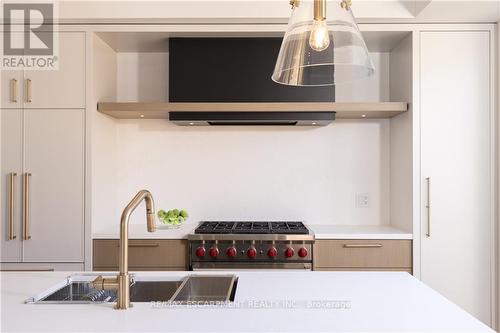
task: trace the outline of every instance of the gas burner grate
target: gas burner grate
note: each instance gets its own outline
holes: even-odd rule
[[[274,221],[270,222],[260,221],[204,221],[196,228],[195,233],[200,234],[309,234],[309,231],[302,222],[288,221]]]

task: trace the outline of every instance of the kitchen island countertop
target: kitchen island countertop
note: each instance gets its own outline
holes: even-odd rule
[[[232,306],[207,306],[203,307],[179,306],[154,307],[151,303],[134,303],[134,307],[128,310],[113,310],[113,304],[24,304],[24,300],[62,281],[71,273],[67,272],[1,272],[1,331],[46,332],[71,332],[75,331],[98,332],[202,332],[366,332],[370,331],[399,332],[407,331],[416,332],[446,331],[463,332],[493,332],[491,329],[407,273],[397,272],[314,272],[292,271],[238,271],[233,273],[239,277],[235,300]],[[147,277],[156,276],[181,278],[188,274],[201,274],[190,272],[142,272],[136,274]],[[202,274],[222,274],[222,272],[205,272]]]

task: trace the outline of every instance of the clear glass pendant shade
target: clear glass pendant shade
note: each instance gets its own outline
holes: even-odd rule
[[[319,86],[332,85],[352,81],[372,75],[376,71],[370,57],[365,43],[356,23],[351,10],[342,8],[340,1],[327,1],[325,14],[326,20],[314,20],[314,5],[313,0],[300,0],[297,7],[293,8],[291,17],[281,47],[272,77],[275,82],[287,85],[300,86]]]

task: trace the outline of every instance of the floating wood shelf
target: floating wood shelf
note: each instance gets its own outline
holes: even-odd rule
[[[237,111],[260,112],[273,111],[271,112],[316,111],[336,111],[336,119],[360,119],[364,118],[368,119],[391,118],[408,110],[408,103],[402,102],[347,103],[249,103],[195,103],[139,102],[103,102],[98,104],[98,111],[116,118],[123,119],[168,119],[168,112],[175,111],[220,112]]]

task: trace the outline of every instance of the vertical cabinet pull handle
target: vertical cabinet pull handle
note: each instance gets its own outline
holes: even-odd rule
[[[9,197],[9,235],[8,239],[11,240],[17,239],[16,238],[14,226],[15,216],[15,199],[16,195],[15,186],[15,179],[17,175],[17,173],[11,172],[10,174]]]
[[[27,103],[31,103],[32,101],[32,80],[30,79],[26,79],[26,101]]]
[[[431,236],[431,181],[430,177],[426,177],[427,189],[427,201],[426,205],[427,213],[427,227],[426,236],[429,237]]]
[[[17,103],[17,79],[14,79],[14,78],[10,80],[10,99],[11,103]]]
[[[24,175],[23,190],[23,240],[27,240],[31,239],[30,230],[29,232],[30,216],[30,181],[31,173],[25,173]]]

